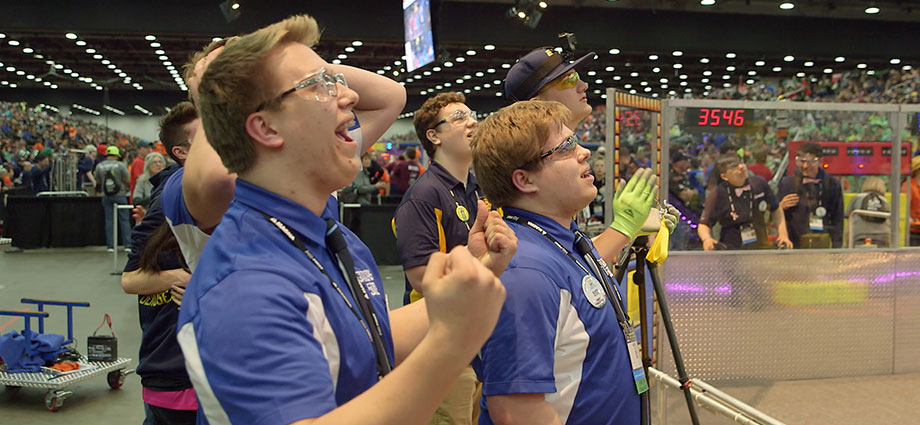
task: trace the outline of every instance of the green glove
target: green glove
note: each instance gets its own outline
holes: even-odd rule
[[[667,204],[667,211],[664,216],[665,223],[667,227],[670,234],[672,235],[678,224],[678,219],[680,216],[680,212],[674,206]]]
[[[637,171],[625,186],[621,186],[612,199],[613,219],[610,227],[626,236],[630,240],[635,238],[648,215],[656,194],[657,178],[650,169],[646,168]]]

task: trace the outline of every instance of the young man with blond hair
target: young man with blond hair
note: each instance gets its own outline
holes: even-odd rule
[[[310,16],[298,15],[242,37],[225,47],[203,74],[199,86],[199,107],[207,136],[226,168],[237,175],[233,201],[209,240],[183,300],[177,335],[201,405],[198,423],[319,424],[424,424],[493,328],[505,293],[498,279],[463,247],[431,257],[422,283],[426,299],[388,314],[379,273],[367,247],[334,219],[337,212],[333,192],[351,183],[359,169],[359,143],[349,135],[360,98],[342,69],[324,62],[312,49],[319,37],[318,25]],[[405,93],[388,98],[392,107],[369,113],[369,121],[394,120],[405,102]],[[376,75],[351,68],[357,86]]]
[[[503,224],[499,212],[489,212],[475,177],[470,171],[472,159],[471,140],[477,124],[475,113],[465,103],[465,95],[454,92],[444,92],[427,99],[414,115],[414,126],[421,145],[432,160],[428,171],[420,177],[404,196],[395,214],[397,247],[406,275],[405,303],[417,301],[423,297],[421,281],[426,271],[426,265],[434,252],[447,252],[457,246],[466,246],[471,235],[474,239],[485,231],[484,224],[490,220],[506,245],[502,248],[513,252],[517,237]],[[443,424],[458,425],[475,423],[478,413],[479,386],[472,368],[468,368],[457,381],[449,395],[439,407],[431,421],[433,425]],[[503,273],[503,269],[494,270],[496,275]]]
[[[587,237],[580,232],[572,217],[593,200],[597,192],[588,159],[591,152],[578,145],[572,130],[565,125],[571,118],[570,110],[558,102],[532,101],[514,103],[480,122],[473,140],[473,163],[479,183],[495,207],[502,207],[505,218],[518,237],[518,253],[501,276],[507,295],[496,329],[482,348],[473,366],[482,382],[483,406],[479,424],[639,424],[639,393],[647,389],[641,363],[631,362],[631,352],[638,359],[635,335],[622,309],[622,300],[612,283],[612,275]],[[657,193],[657,179],[649,169],[642,169],[613,196],[615,243],[619,250],[639,232]]]

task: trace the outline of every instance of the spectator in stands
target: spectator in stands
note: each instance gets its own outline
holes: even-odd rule
[[[840,248],[842,244],[844,210],[842,189],[839,181],[821,168],[822,149],[820,145],[809,142],[803,144],[798,150],[794,160],[797,167],[793,175],[784,176],[778,187],[778,195],[781,199],[780,204],[784,208],[790,239],[796,248]]]
[[[778,228],[777,247],[782,248],[792,248],[787,229],[785,218],[773,192],[765,180],[757,175],[750,175],[742,159],[735,152],[728,152],[719,157],[716,164],[717,169],[723,182],[709,192],[697,230],[705,251],[717,250],[717,244],[721,244],[721,249],[737,250],[742,249],[769,249],[773,247],[768,238],[768,225],[764,214],[769,211]],[[716,223],[722,224],[718,242],[711,236],[711,229]]]
[[[381,166],[377,157],[377,152],[372,151],[367,153],[369,153],[371,161],[369,166],[365,167],[365,171],[368,175],[370,183],[375,184],[382,180],[388,180],[384,177],[385,173],[385,169]]]
[[[394,166],[390,175],[392,186],[391,194],[401,196],[406,193],[411,185],[414,184],[421,174],[425,171],[425,167],[418,162],[416,148],[410,147],[405,151],[406,160],[398,163]]]
[[[372,199],[372,194],[379,194],[379,191],[388,186],[387,182],[378,180],[376,183],[371,183],[369,174],[371,173],[371,165],[374,161],[371,158],[371,153],[365,152],[361,155],[362,165],[362,170],[358,172],[352,184],[341,190],[339,194],[339,202],[350,203],[370,204]]]
[[[166,165],[165,157],[161,154],[156,152],[150,152],[144,159],[144,172],[137,178],[134,194],[132,201],[132,205],[140,205],[147,207],[151,198],[151,192],[153,188],[150,178],[164,169]]]
[[[22,176],[22,184],[27,187],[31,187],[32,194],[36,194],[50,190],[51,182],[51,177],[52,167],[51,156],[45,153],[39,153],[34,158],[32,162],[28,161],[22,162],[23,171]]]
[[[177,163],[155,174],[148,180],[153,187],[149,210],[132,233],[133,250],[128,256],[121,282],[124,292],[138,295],[138,308],[142,331],[140,357],[137,372],[141,377],[142,393],[149,422],[156,424],[194,424],[196,419],[197,403],[191,382],[185,369],[184,358],[175,337],[175,331],[181,297],[190,278],[190,271],[183,257],[177,241],[163,217],[159,202],[163,182],[184,164],[190,141],[200,124],[194,106],[189,102],[180,102],[161,120],[159,136],[169,154]],[[145,169],[149,170],[151,164],[158,153],[150,153],[145,160]],[[144,181],[139,179],[138,188]]]
[[[753,174],[759,176],[769,183],[773,178],[773,173],[766,164],[767,151],[765,146],[759,146],[750,150],[753,163],[747,167]]]
[[[183,300],[177,333],[202,405],[201,422],[253,423],[268,420],[282,424],[319,417],[318,422],[350,424],[423,423],[491,330],[504,297],[499,281],[461,247],[450,253],[451,271],[446,274],[447,257],[435,255],[429,265],[426,301],[388,314],[374,260],[362,242],[332,219],[336,202],[328,195],[351,181],[358,170],[359,139],[372,144],[404,107],[405,91],[397,84],[373,73],[325,63],[312,49],[319,31],[311,17],[295,16],[229,44],[204,73],[199,85],[200,108],[207,136],[230,171],[239,172],[234,200],[206,247]],[[356,109],[366,99],[350,88],[351,82],[354,75],[354,85],[367,87],[368,99],[386,94],[369,105],[374,112]],[[350,291],[329,291],[330,281],[349,285]],[[281,96],[281,92],[314,76],[320,77]],[[417,323],[427,303],[430,325]],[[356,300],[361,311],[358,321],[348,306]],[[334,256],[354,266],[337,268]],[[347,246],[333,250],[339,236]],[[322,350],[331,343],[334,338],[337,350]],[[403,363],[388,373],[392,360]],[[316,257],[316,262],[305,260],[305,251]],[[403,362],[404,348],[415,348]],[[478,314],[463,314],[476,305]],[[257,337],[263,332],[279,339]],[[271,221],[257,211],[277,217]],[[240,337],[248,329],[256,333]]]
[[[151,151],[151,143],[145,140],[140,140],[137,144],[136,158],[131,161],[130,172],[131,173],[130,180],[130,189],[133,197],[133,195],[137,182],[137,180],[144,171],[144,166],[146,157]]]
[[[93,171],[95,167],[95,160],[97,156],[96,147],[92,145],[88,145],[84,147],[84,152],[78,162],[77,167],[77,190],[82,190],[87,192],[91,196],[95,196],[95,190],[96,182],[93,176]]]
[[[113,231],[113,220],[117,220],[118,228],[118,235],[126,251],[130,252],[130,235],[129,213],[127,209],[119,209],[115,218],[113,211],[113,205],[128,205],[128,188],[130,176],[126,165],[120,159],[121,155],[117,146],[109,146],[106,150],[106,159],[97,166],[94,172],[94,177],[101,187],[103,212],[104,212],[107,250],[113,253],[115,242]]]
[[[8,190],[13,188],[12,171],[5,165],[0,165],[0,190]]]
[[[853,233],[854,246],[865,245],[877,247],[888,247],[890,243],[890,219],[886,217],[874,217],[858,213],[853,214],[854,210],[890,213],[890,205],[885,197],[887,190],[885,183],[881,178],[874,176],[869,176],[862,182],[861,193],[851,199],[846,214],[849,219],[849,230]]]
[[[93,170],[95,171],[95,169],[99,164],[107,159],[107,144],[100,144],[96,146],[97,154],[96,156]],[[102,182],[97,182],[97,186]]]

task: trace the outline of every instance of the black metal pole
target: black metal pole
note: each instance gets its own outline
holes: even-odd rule
[[[639,304],[640,325],[641,334],[640,338],[641,344],[641,357],[645,375],[649,376],[648,368],[650,365],[649,349],[651,342],[647,336],[650,323],[648,316],[646,299],[647,293],[645,282],[646,259],[647,245],[647,237],[641,237],[637,239],[632,248],[636,257],[635,271],[633,277],[633,281],[638,287],[639,296],[638,300]],[[651,413],[649,390],[640,395],[640,423],[643,425],[651,425],[650,417]]]
[[[699,421],[692,398],[691,389],[691,382],[687,374],[672,323],[670,314],[659,277],[658,273],[657,264],[653,262],[647,262],[647,264],[659,305],[663,323],[668,337],[678,374],[678,380],[684,393],[691,419],[693,425],[699,425]]]

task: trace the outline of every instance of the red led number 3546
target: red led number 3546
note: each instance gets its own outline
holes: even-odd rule
[[[744,125],[744,109],[732,109],[710,108],[700,108],[697,126],[714,126],[725,127],[727,126],[740,127]]]

